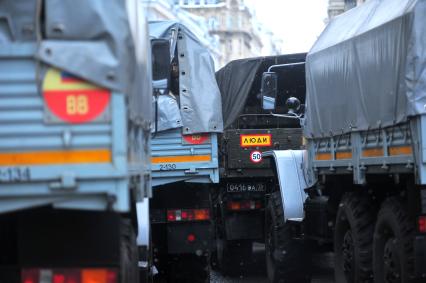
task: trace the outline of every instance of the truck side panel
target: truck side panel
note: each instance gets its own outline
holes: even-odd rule
[[[118,211],[129,211],[127,171],[125,103],[123,94],[112,92],[108,108],[110,118],[99,121],[77,124],[49,121],[40,88],[43,76],[37,81],[37,75],[40,70],[34,60],[35,44],[21,43],[4,45],[0,49],[0,194],[1,212],[52,204],[58,207],[95,209],[104,209],[109,205]],[[11,203],[10,199],[15,197],[16,201]]]
[[[155,186],[182,181],[198,183],[217,183],[219,178],[218,171],[217,134],[213,133],[209,134],[182,136],[180,128],[157,133],[152,139],[152,143],[151,147],[152,153],[152,172],[153,186]]]

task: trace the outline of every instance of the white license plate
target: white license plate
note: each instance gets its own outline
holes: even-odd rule
[[[264,183],[228,183],[227,186],[227,192],[231,193],[236,192],[264,192],[266,187]]]

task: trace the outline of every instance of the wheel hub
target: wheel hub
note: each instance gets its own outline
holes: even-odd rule
[[[387,241],[384,248],[384,257],[383,255],[384,262],[384,278],[386,283],[394,283],[401,282],[401,274],[400,261],[397,246],[397,241],[394,237],[390,237]]]
[[[343,240],[342,247],[343,265],[343,269],[347,282],[352,282],[354,270],[355,261],[354,254],[354,244],[352,234],[350,230],[348,230],[345,234]]]

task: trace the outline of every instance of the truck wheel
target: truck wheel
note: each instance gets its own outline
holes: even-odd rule
[[[223,275],[236,276],[241,274],[242,269],[250,259],[252,254],[252,241],[248,240],[234,240],[234,241],[222,239],[217,239],[217,258],[218,266],[220,270]]]
[[[378,283],[411,282],[410,276],[414,268],[414,253],[413,242],[415,230],[413,222],[408,215],[401,202],[398,198],[392,197],[384,202],[379,213],[374,233],[373,252],[374,282]]]
[[[120,283],[132,283],[139,282],[138,256],[138,252],[136,240],[136,236],[132,225],[130,220],[126,219],[123,219],[121,225],[120,253],[120,273],[119,275],[120,279]]]
[[[210,268],[208,258],[204,256],[202,257],[197,256],[192,254],[190,255],[182,255],[175,258],[170,264],[169,269],[170,273],[168,282],[173,283],[206,283],[210,282]]]
[[[307,253],[307,249],[301,239],[297,241],[293,235],[293,227],[284,221],[284,212],[280,192],[275,192],[271,194],[266,210],[265,233],[266,267],[269,281],[273,283],[280,282],[293,283],[311,282],[310,258]]]
[[[372,282],[372,246],[375,216],[375,212],[374,205],[368,197],[357,193],[346,193],[343,197],[340,203],[337,214],[335,226],[334,241],[335,263],[335,281],[343,283]]]

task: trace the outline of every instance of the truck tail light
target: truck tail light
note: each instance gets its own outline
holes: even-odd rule
[[[168,210],[167,213],[167,221],[170,222],[174,222],[193,221],[202,221],[209,220],[210,218],[210,213],[209,209],[185,209],[181,210]]]
[[[426,216],[420,216],[418,219],[418,229],[420,233],[426,233]]]
[[[261,209],[263,206],[262,201],[246,200],[242,201],[231,201],[227,203],[227,206],[228,210],[235,211],[243,211]]]
[[[113,269],[93,268],[89,268],[85,269],[26,269],[22,270],[21,275],[21,282],[24,283],[118,283],[117,270]]]

